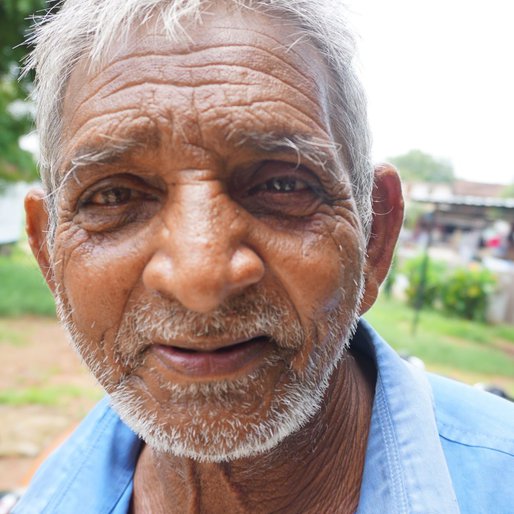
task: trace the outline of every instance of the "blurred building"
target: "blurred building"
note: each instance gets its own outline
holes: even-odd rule
[[[16,243],[21,237],[23,230],[24,217],[23,200],[28,190],[31,186],[25,183],[19,182],[11,184],[3,185],[0,191],[0,247]]]
[[[499,281],[498,293],[492,298],[489,317],[491,321],[514,323],[514,198],[504,197],[505,185],[457,180],[450,184],[414,183],[405,184],[404,190],[407,208],[417,206],[417,217],[409,236],[410,242],[424,245],[428,244],[432,247],[431,254],[443,259],[451,264],[460,265],[475,261],[480,262],[486,267],[497,274]]]

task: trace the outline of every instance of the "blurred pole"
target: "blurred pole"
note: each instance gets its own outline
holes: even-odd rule
[[[415,337],[419,321],[421,311],[423,307],[427,280],[429,260],[429,252],[433,239],[433,229],[435,224],[437,209],[437,203],[434,209],[430,216],[428,227],[427,239],[424,251],[424,253],[420,268],[420,282],[416,294],[415,309],[411,332]]]

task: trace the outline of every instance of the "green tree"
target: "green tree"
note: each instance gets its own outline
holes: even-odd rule
[[[23,43],[32,21],[32,15],[42,13],[46,5],[45,0],[0,0],[0,179],[9,180],[27,180],[34,179],[37,175],[35,163],[30,153],[23,150],[19,147],[19,138],[31,130],[32,124],[32,117],[29,110],[25,108],[23,103],[31,90],[32,76],[28,76],[20,80],[20,63],[30,49]]]
[[[418,181],[444,183],[451,183],[454,179],[454,172],[452,164],[448,160],[437,158],[425,153],[418,149],[414,149],[404,154],[389,158],[389,161],[398,168],[401,176],[404,180],[411,181],[415,180]]]

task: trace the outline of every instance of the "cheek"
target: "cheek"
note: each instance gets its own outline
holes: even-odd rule
[[[276,245],[271,251],[276,255],[268,260],[274,274],[280,281],[303,321],[323,317],[340,305],[343,300],[353,298],[358,291],[359,278],[362,274],[364,253],[358,235],[349,230],[337,229],[328,233],[304,233],[297,238],[291,238]]]
[[[283,241],[274,248],[274,257],[270,256],[268,261],[272,268],[272,272],[277,278],[294,306],[302,324],[311,334],[303,351],[297,355],[293,366],[298,369],[304,369],[315,345],[324,343],[333,327],[329,326],[329,317],[337,314],[343,328],[349,327],[353,320],[359,296],[363,271],[364,253],[364,246],[357,232],[343,227],[334,227],[331,231],[303,233],[299,239],[290,238],[287,244]]]
[[[112,239],[104,238],[101,243],[94,243],[90,237],[77,245],[63,247],[63,265],[59,275],[64,286],[64,293],[72,312],[73,320],[79,331],[87,335],[91,340],[110,339],[115,337],[120,322],[131,295],[139,282],[145,263],[145,255],[142,249],[143,236],[120,239]]]

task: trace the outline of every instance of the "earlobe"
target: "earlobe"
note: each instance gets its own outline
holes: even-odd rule
[[[373,192],[373,218],[371,232],[367,248],[367,253],[365,269],[365,291],[361,305],[360,314],[364,314],[374,303],[378,295],[379,287],[387,275],[390,267],[395,247],[403,221],[404,207],[400,179],[397,172],[391,165],[381,164],[375,168],[375,174]]]
[[[48,285],[54,294],[55,288],[55,284],[53,278],[53,274],[49,250],[47,240],[47,234],[49,226],[49,218],[45,203],[45,194],[43,190],[39,189],[31,189],[28,193],[25,199],[26,225],[26,230],[30,247],[38,263],[42,273]]]

